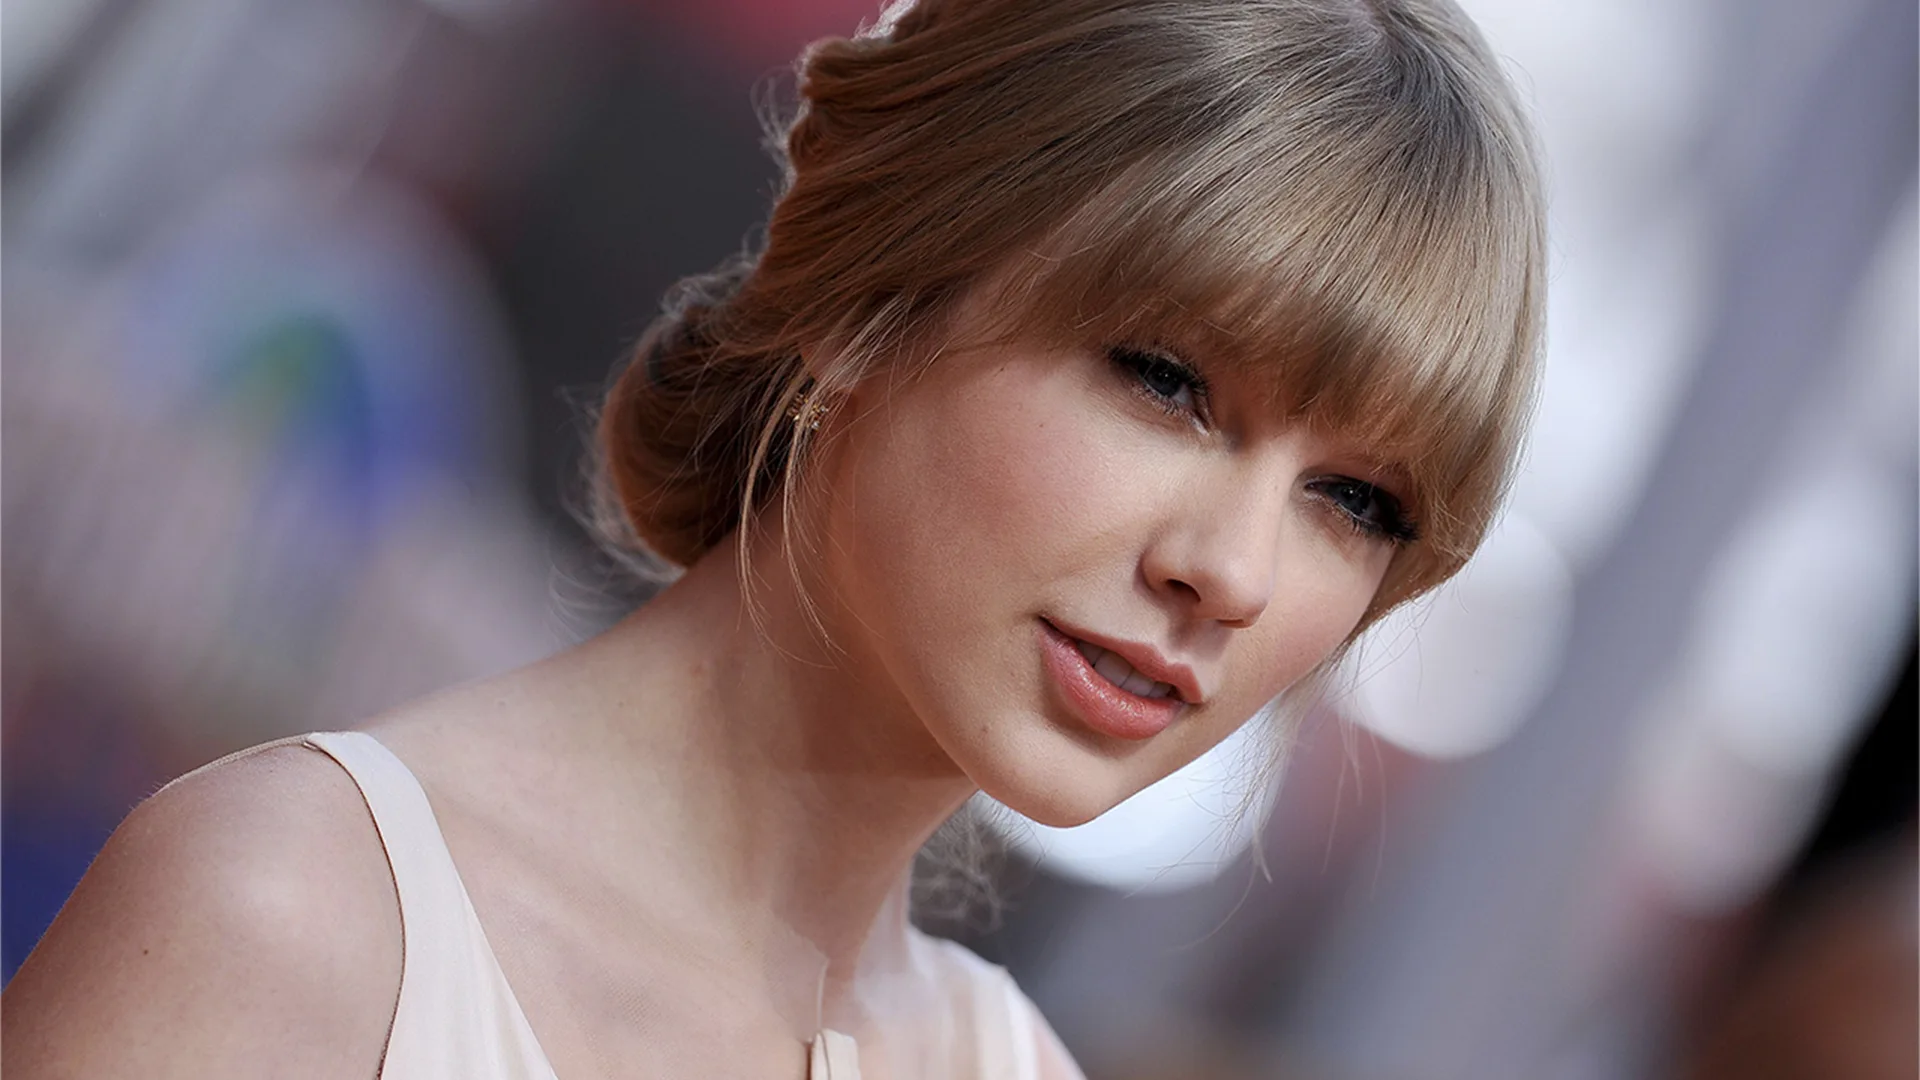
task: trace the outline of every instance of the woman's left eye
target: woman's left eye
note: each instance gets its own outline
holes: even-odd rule
[[[1348,477],[1329,477],[1310,482],[1307,487],[1329,503],[1361,534],[1385,540],[1396,545],[1410,543],[1418,539],[1418,529],[1396,497],[1376,485]]]
[[[1184,362],[1150,351],[1128,346],[1114,346],[1108,352],[1110,360],[1134,382],[1139,392],[1152,403],[1172,415],[1185,415],[1205,423],[1209,389],[1205,379],[1193,368]]]

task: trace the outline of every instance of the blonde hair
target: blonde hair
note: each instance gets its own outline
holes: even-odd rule
[[[788,419],[800,397],[823,403],[875,373],[936,360],[956,300],[991,281],[1006,334],[1071,344],[1159,341],[1269,373],[1279,401],[1299,419],[1357,436],[1408,472],[1423,536],[1402,548],[1362,624],[1453,575],[1481,541],[1508,480],[1532,395],[1544,297],[1544,215],[1530,129],[1498,64],[1466,16],[1444,0],[918,0],[864,35],[815,43],[800,61],[800,108],[784,134],[785,181],[759,251],[678,285],[606,398],[597,427],[603,520],[620,550],[686,567],[804,478],[808,426]]]

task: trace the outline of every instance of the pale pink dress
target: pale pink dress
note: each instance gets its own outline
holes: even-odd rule
[[[393,870],[403,929],[403,971],[398,1003],[380,1076],[385,1080],[558,1080],[497,961],[457,871],[423,789],[405,765],[372,736],[357,732],[312,733],[293,741],[329,755],[355,780],[368,806]],[[983,962],[961,946],[939,941],[948,962],[944,966],[963,981],[952,1022],[961,1037],[955,1049],[967,1073],[987,1080],[1037,1080],[1040,1031],[1034,1008],[1003,969]],[[858,1048],[851,1037],[826,1029],[811,1041],[809,1080],[859,1080]]]

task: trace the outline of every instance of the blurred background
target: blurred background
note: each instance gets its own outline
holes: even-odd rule
[[[1461,580],[1371,634],[1270,789],[1247,789],[1252,740],[1237,740],[1083,830],[1050,830],[1000,817],[1004,911],[928,921],[1012,969],[1095,1079],[1291,1077],[1381,1080],[1674,1077],[1912,1078],[1920,1071],[1916,936],[1917,299],[1916,10],[1910,0],[1466,0],[1536,108],[1550,160],[1555,234],[1550,355],[1538,426],[1509,514]],[[341,727],[399,700],[537,658],[604,625],[638,598],[597,561],[577,524],[582,414],[678,276],[710,267],[749,238],[777,184],[758,121],[804,42],[872,20],[876,0],[4,0],[0,79],[3,612],[0,959],[9,978],[119,818],[163,781],[229,750],[289,732]]]

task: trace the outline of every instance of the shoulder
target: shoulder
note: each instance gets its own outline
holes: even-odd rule
[[[324,755],[296,744],[270,745],[188,775],[139,805],[117,829],[7,991],[4,1017],[8,1067],[24,1075],[369,1076],[377,1071],[401,978],[401,932],[397,900],[379,837],[353,779]]]
[[[971,985],[976,991],[1004,1001],[1016,1058],[1030,1060],[1035,1068],[1027,1074],[1037,1080],[1085,1080],[1084,1074],[1041,1012],[1006,969],[983,959],[966,947],[951,941],[926,935],[924,941],[941,955],[953,978]]]

